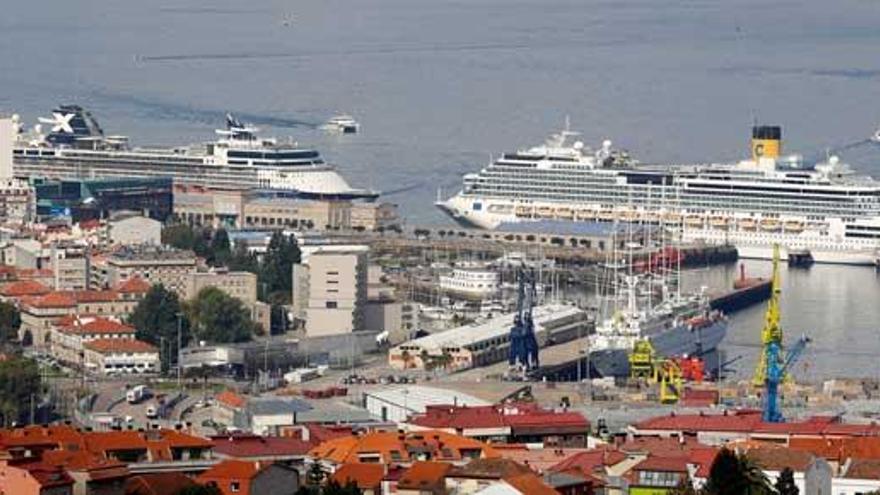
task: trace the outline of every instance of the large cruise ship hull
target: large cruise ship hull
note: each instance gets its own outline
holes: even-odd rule
[[[700,329],[691,330],[686,326],[680,326],[648,338],[658,355],[666,357],[689,356],[702,356],[715,350],[726,335],[728,323],[724,318]],[[629,349],[604,349],[591,351],[589,355],[589,364],[592,372],[599,377],[624,377],[629,376]]]
[[[731,245],[737,248],[740,257],[748,259],[773,259],[773,245],[780,245],[782,257],[787,257],[789,250],[809,251],[815,263],[858,265],[875,265],[879,246],[876,241],[862,238],[846,238],[842,219],[825,219],[832,226],[825,231],[805,229],[797,233],[787,232],[782,226],[773,231],[763,229],[757,221],[752,229],[746,230],[726,226],[722,229],[711,228],[710,222],[707,218],[703,226],[698,228],[690,227],[683,221],[676,226],[667,224],[668,228],[678,229],[684,242],[695,242],[716,245]],[[506,200],[480,199],[457,195],[445,201],[436,202],[436,206],[460,225],[491,230],[508,223],[539,221],[543,218],[523,218],[516,215],[517,204]],[[580,205],[556,203],[529,203],[529,208],[536,210],[544,207],[551,210],[560,206],[577,209]],[[802,219],[801,223],[806,224],[808,219]],[[880,224],[870,228],[880,229]]]
[[[261,178],[256,167],[243,166],[163,163],[160,159],[150,163],[129,163],[122,159],[97,161],[72,158],[57,155],[49,157],[16,155],[13,162],[14,176],[26,179],[37,177],[51,179],[67,179],[144,178],[171,177],[176,185],[222,188],[273,189],[289,192],[300,198],[338,200],[375,200],[380,194],[374,191],[350,188],[341,176],[331,167],[311,167],[289,172],[282,183]]]

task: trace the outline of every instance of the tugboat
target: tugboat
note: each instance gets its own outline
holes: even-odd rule
[[[808,268],[813,265],[814,261],[813,257],[810,251],[806,249],[796,249],[788,251],[788,263],[789,267],[802,268]]]

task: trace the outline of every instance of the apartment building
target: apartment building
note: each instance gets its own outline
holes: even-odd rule
[[[293,316],[303,325],[307,336],[321,336],[351,333],[365,329],[365,310],[367,299],[367,285],[368,247],[359,245],[308,245],[302,247],[301,263],[293,266]]]

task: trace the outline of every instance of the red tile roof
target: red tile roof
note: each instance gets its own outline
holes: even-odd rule
[[[21,280],[5,284],[0,291],[0,295],[7,297],[36,296],[48,294],[51,290],[50,288],[39,282],[32,280]]]
[[[385,468],[383,464],[352,463],[348,463],[340,466],[332,475],[331,479],[344,486],[351,482],[355,483],[360,490],[375,490],[379,488],[385,475]]]
[[[65,333],[86,334],[135,334],[135,328],[120,322],[100,317],[86,317],[74,316],[73,321],[69,323],[60,324],[58,329]],[[64,318],[65,322],[71,320]]]
[[[362,455],[378,455],[382,463],[403,463],[411,461],[410,452],[424,450],[431,451],[433,459],[444,461],[462,460],[469,451],[477,451],[484,457],[498,457],[498,453],[490,446],[476,440],[436,430],[426,430],[406,434],[394,432],[372,432],[357,436],[351,435],[325,441],[310,451],[311,456],[339,464],[355,462],[359,462]]]
[[[529,495],[560,495],[555,489],[548,485],[539,477],[532,473],[526,473],[505,478],[504,481],[515,488],[521,493]]]
[[[588,475],[592,474],[598,471],[604,471],[604,467],[609,466],[613,466],[629,458],[626,453],[608,448],[603,448],[575,454],[558,463],[550,468],[553,471],[567,471],[571,469],[576,469],[581,472]]]
[[[399,479],[397,485],[398,489],[416,490],[423,491],[432,491],[441,489],[445,487],[445,479],[446,475],[453,466],[449,463],[425,461],[418,461],[405,471]]]
[[[230,390],[224,390],[215,397],[216,401],[222,404],[232,408],[239,409],[243,408],[246,404],[246,399],[240,395]]]
[[[458,430],[471,429],[508,427],[515,428],[558,428],[582,430],[586,431],[589,427],[589,422],[581,413],[566,411],[558,411],[543,409],[535,404],[522,403],[490,406],[469,406],[435,405],[427,406],[425,414],[413,417],[409,422],[415,425],[430,428],[453,428]]]
[[[452,478],[475,479],[500,479],[523,474],[533,474],[532,470],[527,466],[508,459],[498,458],[489,458],[487,459],[474,459],[463,466],[455,466],[448,472],[447,476]]]
[[[653,455],[640,462],[631,469],[634,471],[669,472],[675,472],[684,473],[688,472],[687,465],[689,460],[687,455],[669,456],[659,456]]]
[[[47,488],[67,486],[71,485],[75,482],[63,469],[38,461],[28,461],[15,464],[14,467],[27,471],[42,488]]]
[[[77,302],[73,294],[69,292],[54,291],[44,295],[30,299],[25,303],[26,305],[38,308],[70,308],[76,306]]]
[[[114,302],[119,299],[119,295],[117,291],[113,290],[83,290],[79,291],[72,291],[73,297],[78,304],[91,303]]]
[[[787,467],[796,472],[805,472],[814,461],[815,457],[811,453],[794,449],[778,446],[762,447],[748,449],[745,453],[747,457],[764,470],[779,471]]]
[[[141,278],[135,276],[117,285],[116,290],[121,293],[129,294],[134,293],[145,293],[149,291],[151,287],[150,284]]]
[[[102,354],[117,353],[125,352],[126,353],[153,353],[158,352],[156,347],[146,342],[135,339],[124,338],[124,339],[115,338],[113,339],[99,339],[83,343],[86,348]]]
[[[230,436],[216,436],[212,438],[215,453],[228,457],[241,458],[271,458],[281,456],[305,456],[313,445],[298,438],[288,437],[268,437],[253,435],[232,435]]]
[[[844,461],[848,458],[854,458],[876,460],[880,460],[880,437],[872,436],[859,437],[831,438],[827,437],[815,438],[806,438],[794,437],[789,440],[789,447],[810,452],[818,456],[831,460]]]
[[[142,474],[133,476],[126,480],[125,487],[125,495],[165,495],[171,493],[178,493],[187,488],[195,486],[197,484],[190,478],[182,473],[173,472],[169,473],[160,473]]]
[[[212,483],[216,485],[224,495],[234,493],[238,495],[249,495],[252,481],[264,468],[260,463],[251,461],[225,460],[213,466],[212,468],[198,476],[197,481],[203,484],[208,483]],[[233,491],[231,487],[231,482],[238,482],[239,486],[237,490]]]

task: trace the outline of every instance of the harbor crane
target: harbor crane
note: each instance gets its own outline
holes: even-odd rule
[[[766,422],[777,423],[785,421],[781,411],[779,397],[779,386],[784,380],[788,371],[799,359],[810,340],[807,336],[801,336],[797,342],[788,350],[784,357],[781,343],[773,342],[765,347],[765,357],[767,365],[764,392],[764,402],[762,418]]]
[[[781,291],[779,271],[780,257],[779,246],[775,244],[773,256],[772,281],[771,295],[765,316],[765,323],[761,333],[762,351],[753,381],[756,386],[763,387],[764,391],[764,401],[762,415],[763,421],[776,423],[784,421],[779,402],[779,387],[787,378],[789,370],[797,362],[810,340],[807,336],[802,336],[786,353],[783,348],[783,333],[781,325],[780,296]]]
[[[520,268],[518,275],[518,291],[516,311],[513,325],[510,331],[510,339],[509,364],[513,367],[519,367],[525,372],[531,371],[539,367],[538,346],[534,330],[533,309],[537,298],[536,283],[534,271]]]

